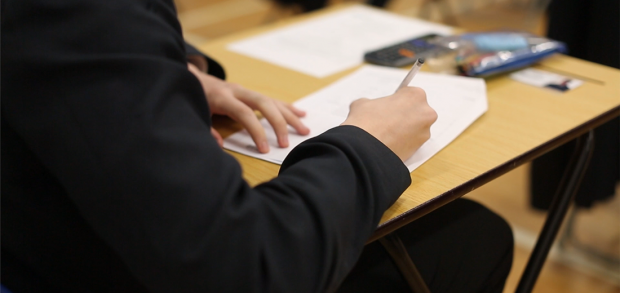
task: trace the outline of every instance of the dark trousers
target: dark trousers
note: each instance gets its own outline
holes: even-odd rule
[[[476,202],[463,199],[459,199],[407,225],[396,232],[404,243],[412,259],[432,293],[449,292],[502,292],[504,285],[512,264],[514,243],[511,229],[504,219]],[[391,261],[387,253],[378,241],[367,245],[355,267],[343,283],[337,292],[411,292],[407,284]]]

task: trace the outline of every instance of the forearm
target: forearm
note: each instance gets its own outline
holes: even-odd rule
[[[272,230],[273,234],[265,240],[268,244],[265,249],[275,254],[282,246],[290,249],[278,251],[279,258],[270,260],[270,269],[278,275],[287,275],[276,288],[282,292],[323,292],[335,289],[356,262],[366,241],[375,229],[383,213],[410,184],[409,172],[398,158],[380,142],[359,128],[348,126],[335,128],[298,146],[286,159],[277,178],[268,183],[257,186],[257,190],[271,198],[270,204],[288,204],[279,209],[267,210],[267,214],[272,221],[268,226],[281,228]],[[282,268],[276,264],[288,264]]]

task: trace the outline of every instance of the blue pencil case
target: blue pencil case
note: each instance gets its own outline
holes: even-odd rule
[[[499,32],[471,33],[455,36],[451,36],[436,38],[433,43],[455,50],[456,52],[456,62],[459,70],[463,75],[484,77],[510,71],[528,66],[556,53],[566,53],[567,50],[565,44],[546,38],[523,32],[511,32],[501,31]]]

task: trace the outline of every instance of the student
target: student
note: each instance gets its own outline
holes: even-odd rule
[[[620,1],[594,0],[587,1],[573,0],[551,1],[548,11],[549,18],[548,33],[549,37],[566,43],[569,55],[578,58],[620,69],[620,22],[619,17]],[[590,208],[598,202],[607,200],[615,194],[616,186],[620,181],[620,118],[616,118],[594,129],[594,150],[587,169],[584,174],[579,187],[575,195],[575,205],[580,208]],[[576,142],[571,141],[534,160],[532,164],[531,181],[531,203],[533,207],[540,209],[548,209],[559,185],[567,165],[574,151]]]
[[[223,75],[223,70],[214,61],[187,53],[172,1],[69,0],[42,1],[2,0],[2,284],[16,293],[33,292],[320,292],[345,291],[373,278],[399,289],[401,283],[375,245],[363,247],[385,211],[410,184],[410,174],[402,162],[430,137],[429,128],[436,118],[420,88],[407,88],[383,99],[355,101],[345,123],[297,146],[283,163],[278,177],[252,188],[242,179],[240,165],[218,146],[219,134],[211,128],[210,114],[230,115],[248,129],[261,152],[270,151],[252,108],[260,111],[276,129],[279,146],[287,146],[287,124],[303,135],[309,131],[299,120],[300,110],[205,73]],[[433,292],[501,292],[512,258],[512,236],[506,222],[486,209],[470,201],[456,201],[400,231]],[[343,284],[362,253],[363,258]]]

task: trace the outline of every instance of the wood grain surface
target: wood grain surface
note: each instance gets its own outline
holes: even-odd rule
[[[375,238],[390,232],[450,201],[542,154],[563,142],[575,137],[620,114],[620,71],[615,69],[561,55],[556,55],[533,67],[583,79],[583,86],[566,93],[560,93],[527,85],[514,81],[503,75],[487,79],[489,110],[461,135],[449,145],[411,174],[413,183],[384,215]],[[321,79],[310,76],[229,51],[225,48],[229,43],[272,30],[300,21],[321,16],[351,5],[345,4],[237,33],[199,45],[200,49],[224,65],[229,81],[284,101],[293,102],[326,86],[357,69],[353,68]],[[277,175],[278,165],[230,152],[243,166],[245,179],[252,185],[269,180]],[[226,118],[214,117],[214,124],[225,137],[240,129],[239,125]]]

